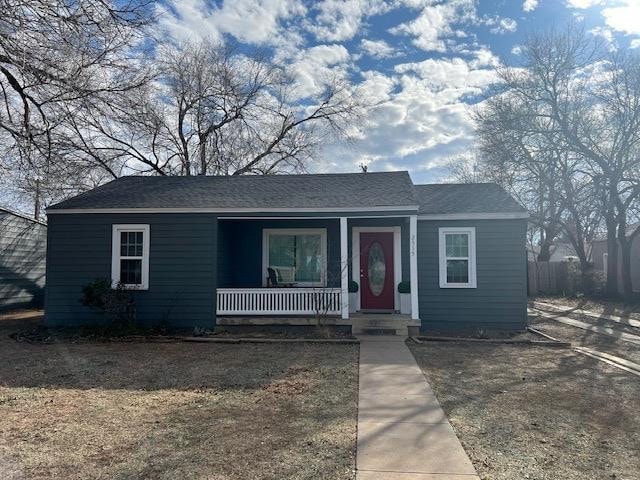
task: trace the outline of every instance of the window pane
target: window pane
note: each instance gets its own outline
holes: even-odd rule
[[[446,257],[468,257],[468,234],[464,233],[459,234],[445,234],[446,252]]]
[[[121,232],[120,239],[120,253],[123,257],[127,255],[127,247],[128,239],[127,232]]]
[[[120,282],[126,285],[142,285],[142,260],[120,260]]]
[[[321,271],[322,267],[321,262],[321,239],[320,235],[296,235],[295,240],[296,253],[295,260],[295,281],[300,282],[321,282]]]
[[[290,235],[269,235],[269,251],[268,266],[275,270],[279,282],[289,283],[294,281],[295,263],[295,237]]]
[[[287,283],[304,282],[320,282],[322,277],[321,239],[320,235],[272,235],[269,238],[268,266],[274,269],[277,273],[279,282]]]
[[[386,265],[384,252],[380,242],[373,242],[370,248],[367,262],[368,270],[368,279],[369,287],[374,296],[380,296],[384,289],[386,276]]]
[[[141,257],[143,254],[143,232],[121,232],[120,241],[120,256],[137,256]]]
[[[447,283],[462,283],[464,284],[469,283],[468,264],[468,260],[447,260]]]

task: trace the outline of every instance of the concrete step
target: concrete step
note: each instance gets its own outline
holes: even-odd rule
[[[352,327],[352,333],[355,335],[393,335],[408,336],[408,327],[405,325],[389,325],[385,326],[355,325],[355,323]]]
[[[352,324],[352,331],[354,335],[387,335],[408,336],[408,325],[413,322],[409,315],[368,315],[364,314],[357,317],[355,316],[351,318]]]

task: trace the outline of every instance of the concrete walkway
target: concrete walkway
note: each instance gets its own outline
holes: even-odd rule
[[[404,343],[405,337],[361,336],[360,341],[359,395],[357,453],[357,480],[479,480],[475,470],[449,423],[434,394],[411,353]]]

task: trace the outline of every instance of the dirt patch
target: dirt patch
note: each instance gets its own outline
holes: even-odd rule
[[[350,479],[354,478],[357,404],[357,345],[287,344],[83,343],[28,344],[16,342],[7,336],[17,325],[0,331],[0,479],[90,478],[103,479],[145,478],[164,479],[185,478],[230,479]]]
[[[482,479],[536,479],[540,480],[639,479],[640,468],[640,417],[638,413],[640,393],[640,381],[637,377],[570,350],[523,346],[426,343],[421,345],[409,344],[410,348],[426,375]]]

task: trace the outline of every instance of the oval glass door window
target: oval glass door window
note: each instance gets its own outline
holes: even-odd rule
[[[368,258],[368,280],[371,293],[375,296],[380,296],[384,288],[386,273],[386,266],[384,252],[379,242],[373,242],[370,248]]]

